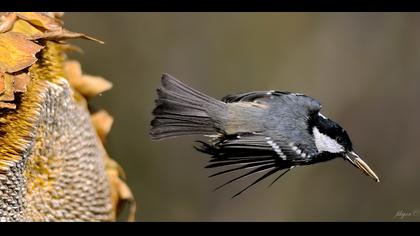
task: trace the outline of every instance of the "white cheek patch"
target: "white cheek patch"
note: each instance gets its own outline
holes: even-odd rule
[[[317,127],[314,127],[313,129],[313,133],[315,141],[316,146],[319,152],[323,152],[324,151],[332,153],[336,153],[343,152],[344,150],[343,146],[338,143],[337,142],[337,141],[320,132]]]

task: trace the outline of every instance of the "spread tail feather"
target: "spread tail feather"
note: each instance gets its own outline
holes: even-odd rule
[[[157,91],[158,98],[156,101],[156,106],[153,112],[154,118],[151,123],[152,127],[150,131],[150,135],[153,140],[158,140],[173,137],[196,134],[213,134],[217,133],[217,120],[215,116],[225,108],[225,103],[208,96],[188,86],[168,74],[163,74],[161,80],[161,87]]]

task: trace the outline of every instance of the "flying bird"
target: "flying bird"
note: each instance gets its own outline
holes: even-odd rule
[[[258,91],[225,96],[220,100],[213,98],[198,91],[185,84],[168,74],[163,74],[161,78],[161,87],[157,89],[156,107],[153,111],[150,134],[152,140],[160,140],[187,135],[204,135],[209,138],[208,142],[196,141],[201,145],[195,146],[197,150],[211,155],[210,164],[205,168],[230,167],[209,176],[211,177],[247,169],[249,171],[232,179],[215,189],[220,188],[228,184],[254,174],[263,173],[260,177],[238,193],[234,197],[266,178],[274,174],[280,173],[270,185],[296,166],[309,165],[338,158],[343,158],[379,183],[379,178],[363,160],[355,152],[348,134],[340,125],[320,113],[321,105],[319,101],[303,94],[277,91]]]

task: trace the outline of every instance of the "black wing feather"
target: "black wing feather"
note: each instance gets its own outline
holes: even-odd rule
[[[262,176],[260,177],[252,183],[242,190],[236,194],[231,198],[233,198],[239,195],[248,189],[264,179],[275,173],[280,170],[282,169],[279,167],[277,167],[273,169],[266,173]]]
[[[251,170],[232,179],[213,190],[215,191],[233,182],[260,172],[269,171],[260,177],[249,186],[236,195],[236,196],[252,186],[278,171],[284,169],[288,169],[292,165],[290,161],[281,159],[278,155],[266,141],[263,136],[256,134],[241,134],[238,136],[230,136],[229,139],[222,138],[213,144],[197,141],[202,145],[199,147],[194,147],[200,151],[212,155],[210,162],[205,168],[211,168],[228,167],[230,168],[214,173],[208,177],[212,177],[233,172],[247,169],[251,169]]]
[[[270,169],[276,167],[276,164],[268,164],[260,166],[259,167],[252,170],[248,172],[233,179],[232,179],[216,188],[213,190],[215,191],[235,181],[246,177],[253,174]]]
[[[229,169],[222,171],[216,173],[209,176],[210,177],[212,177],[226,173],[231,172],[242,169],[244,169],[252,167],[259,166],[265,164],[274,163],[274,161],[270,160],[266,161],[256,162],[251,163],[241,166],[235,168]]]
[[[211,168],[225,166],[237,164],[257,163],[259,162],[266,161],[268,160],[273,161],[273,158],[271,157],[263,158],[260,157],[256,158],[245,158],[237,160],[237,159],[232,160],[218,161],[215,163],[210,164],[204,167],[207,168]]]
[[[273,95],[275,96],[286,95],[292,94],[290,92],[272,91],[253,91],[255,92],[251,92],[236,94],[228,95],[224,97],[221,99],[223,102],[230,103],[238,102],[240,101],[251,102],[259,98],[261,98]]]
[[[275,180],[271,182],[268,187],[270,187],[278,180],[287,173],[293,168],[293,166],[289,168],[282,173],[275,179],[273,179]]]

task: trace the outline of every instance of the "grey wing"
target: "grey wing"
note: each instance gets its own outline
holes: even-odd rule
[[[319,101],[311,97],[301,94],[287,92],[273,91],[259,91],[232,95],[228,95],[221,100],[228,103],[241,102],[257,102],[268,106],[268,112],[264,121],[264,130],[258,131],[259,135],[255,135],[251,141],[258,142],[259,146],[264,144],[264,148],[269,148],[275,151],[282,159],[301,159],[305,160],[318,153],[313,137],[309,129],[308,122],[311,116],[318,113],[321,109],[321,105]]]
[[[269,137],[273,137],[276,142],[285,149],[290,149],[295,152],[297,156],[305,159],[309,156],[312,156],[318,153],[312,133],[309,129],[309,121],[311,117],[319,112],[321,108],[320,102],[306,95],[292,94],[283,94],[285,95],[272,96],[269,103],[271,107],[269,114],[270,119],[264,124],[266,135]]]
[[[255,134],[238,135],[235,139],[225,140],[222,145],[224,149],[229,148],[231,149],[236,148],[245,148],[255,150],[263,150],[268,151],[272,153],[272,155],[276,157],[278,161],[288,161],[299,162],[300,160],[304,161],[308,160],[313,156],[317,154],[317,150],[302,144],[303,143],[294,143],[284,138],[277,136],[278,137],[268,135],[263,133],[253,133]]]

